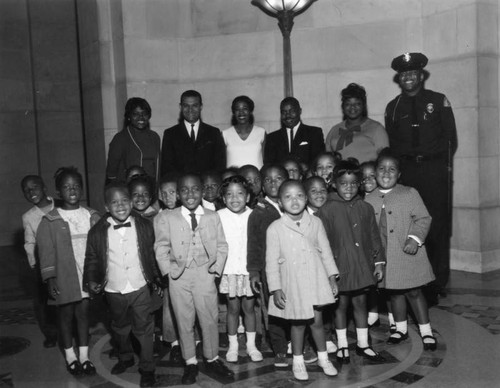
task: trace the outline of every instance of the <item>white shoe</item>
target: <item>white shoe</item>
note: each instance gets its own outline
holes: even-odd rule
[[[288,343],[287,350],[287,354],[292,354],[292,345],[290,340]]]
[[[226,354],[226,360],[227,362],[236,363],[238,360],[238,351],[230,348]]]
[[[328,376],[336,376],[338,373],[336,369],[330,361],[331,360],[328,359],[324,360],[318,360],[318,366],[320,366],[323,370],[324,374]]]
[[[252,348],[254,349],[247,349],[247,353],[250,358],[252,362],[258,362],[263,361],[263,356],[261,352],[256,348]]]
[[[301,362],[293,360],[293,366],[292,368],[293,374],[295,378],[296,379],[300,381],[307,381],[308,379],[308,375],[306,367],[304,362]]]
[[[330,353],[335,353],[337,351],[337,347],[333,341],[326,341],[326,347],[327,353],[332,354]]]

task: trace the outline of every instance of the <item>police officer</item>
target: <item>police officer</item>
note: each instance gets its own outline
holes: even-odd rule
[[[425,245],[436,277],[435,281],[427,291],[428,300],[432,304],[436,304],[438,295],[445,297],[446,293],[444,289],[448,281],[450,266],[451,205],[452,174],[452,160],[457,147],[457,136],[454,116],[450,103],[444,94],[424,89],[424,69],[429,59],[421,53],[406,53],[393,59],[391,66],[397,73],[397,80],[403,92],[387,105],[385,113],[385,124],[391,149],[400,158],[401,182],[418,190],[432,218],[432,224]]]

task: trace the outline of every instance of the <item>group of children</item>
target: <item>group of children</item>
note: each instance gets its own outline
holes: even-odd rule
[[[113,182],[105,187],[106,214],[100,220],[96,212],[81,205],[83,179],[75,168],[60,168],[56,174],[56,189],[62,203],[55,207],[40,177],[28,176],[23,179],[22,186],[26,199],[35,205],[29,213],[30,223],[23,217],[30,261],[34,261],[35,232],[41,276],[48,286],[48,303],[57,305],[60,344],[64,351],[68,371],[73,374],[93,374],[97,371],[88,357],[88,327],[89,295],[105,292],[114,343],[119,353],[119,361],[111,370],[112,375],[122,373],[134,364],[133,348],[130,339],[131,332],[140,344],[139,365],[142,386],[151,386],[155,382],[153,350],[154,313],[162,305],[163,339],[171,343],[171,357],[176,354],[184,360],[183,384],[195,383],[198,372],[197,346],[201,339],[205,372],[229,379],[235,374],[219,359],[218,303],[220,294],[227,297],[227,330],[229,345],[225,358],[230,364],[238,361],[238,328],[241,314],[246,333],[246,353],[253,362],[263,361],[263,356],[256,346],[257,319],[256,304],[258,299],[277,368],[289,366],[286,355],[290,339],[293,358],[293,376],[299,380],[308,380],[306,361],[316,361],[328,377],[338,373],[327,355],[334,352],[339,363],[349,363],[350,357],[347,337],[348,307],[352,304],[357,337],[356,354],[372,361],[382,361],[383,357],[370,345],[368,327],[378,322],[377,297],[388,300],[391,332],[387,343],[396,344],[408,339],[407,300],[418,322],[424,349],[435,350],[437,343],[430,326],[427,304],[420,288],[434,279],[423,245],[432,220],[416,190],[398,184],[400,163],[388,150],[383,150],[376,161],[360,165],[352,160],[342,161],[330,153],[320,153],[310,171],[292,158],[280,165],[266,165],[260,170],[250,165],[217,173],[173,175],[162,177],[157,189],[139,167],[128,169],[128,183]],[[304,361],[304,342],[313,344],[318,356]],[[78,351],[73,348],[72,324],[76,324]],[[332,340],[332,325],[336,329],[337,347]]]

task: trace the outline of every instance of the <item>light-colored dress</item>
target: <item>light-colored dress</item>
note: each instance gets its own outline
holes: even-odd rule
[[[259,169],[263,166],[263,150],[266,133],[265,129],[254,125],[250,133],[246,139],[242,140],[233,126],[221,132],[222,133],[226,147],[226,151],[227,167],[240,167],[247,164],[253,165]]]
[[[368,161],[375,160],[381,149],[389,146],[388,136],[386,131],[382,124],[369,118],[360,125],[360,131],[352,131],[352,143],[345,145],[339,150],[338,143],[341,136],[341,132],[346,130],[346,122],[344,121],[332,127],[326,138],[325,144],[327,151],[331,152],[336,151],[340,153],[343,159],[354,157],[361,163]]]
[[[338,271],[326,233],[325,229],[320,219],[304,212],[299,225],[286,214],[271,224],[267,230],[266,247],[266,273],[270,293],[280,289],[284,292],[286,299],[285,309],[281,310],[276,306],[271,298],[268,311],[270,315],[292,320],[314,319],[314,311],[313,306],[321,306],[334,303],[335,300],[329,282],[329,276],[338,275]]]
[[[80,287],[81,289],[83,282],[83,274],[85,258],[85,253],[88,233],[91,227],[90,219],[91,215],[89,211],[82,207],[77,208],[79,209],[71,210],[66,210],[59,208],[57,209],[63,220],[68,223],[70,230],[71,240],[77,271]],[[88,298],[89,294],[82,290],[82,298]]]
[[[253,296],[249,280],[249,274],[247,270],[247,233],[248,219],[252,211],[248,208],[241,214],[232,213],[227,207],[218,211],[223,226],[224,232],[228,246],[228,255],[223,272],[220,285],[220,292],[224,294],[229,294],[229,297]]]

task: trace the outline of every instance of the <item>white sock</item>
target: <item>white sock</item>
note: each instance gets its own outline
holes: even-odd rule
[[[70,364],[75,361],[77,360],[77,358],[73,347],[65,349],[64,348],[65,356],[66,360],[68,364]]]
[[[337,345],[339,349],[342,348],[348,348],[347,333],[347,329],[336,329],[337,341]]]
[[[433,336],[432,331],[432,329],[430,323],[426,323],[428,324],[419,324],[419,329],[421,336],[421,337],[428,336]],[[425,342],[429,343],[433,343],[434,341],[430,339],[424,339],[424,344]]]
[[[320,361],[324,361],[328,360],[328,353],[325,351],[322,352],[320,351],[317,352],[319,362]]]
[[[193,357],[187,360],[185,360],[186,365],[197,365],[198,361],[197,362],[196,356]]]
[[[238,340],[237,335],[228,335],[229,344],[229,348],[228,351],[238,351]]]
[[[408,333],[407,332],[407,320],[406,320],[399,322],[395,322],[396,327],[396,331],[400,332],[404,334]]]
[[[219,357],[218,354],[216,357],[210,360],[207,360],[208,364],[209,363],[216,361]]]
[[[379,319],[379,315],[378,312],[369,312],[368,315],[368,325],[372,325]]]
[[[247,330],[246,335],[247,339],[246,343],[246,347],[249,351],[250,350],[256,349],[255,340],[256,336],[256,332],[248,332]]]
[[[88,355],[88,351],[89,347],[87,346],[80,346],[79,349],[79,361],[82,363],[88,360],[89,360]]]
[[[179,344],[178,340],[176,340],[172,342],[171,345],[172,347],[177,346],[179,346]]]
[[[365,348],[369,346],[368,341],[368,328],[356,328],[357,340],[357,345],[362,348]]]
[[[293,362],[304,363],[304,359],[302,354],[300,355],[293,355]]]
[[[195,340],[195,345],[198,345],[201,341],[202,340]]]

